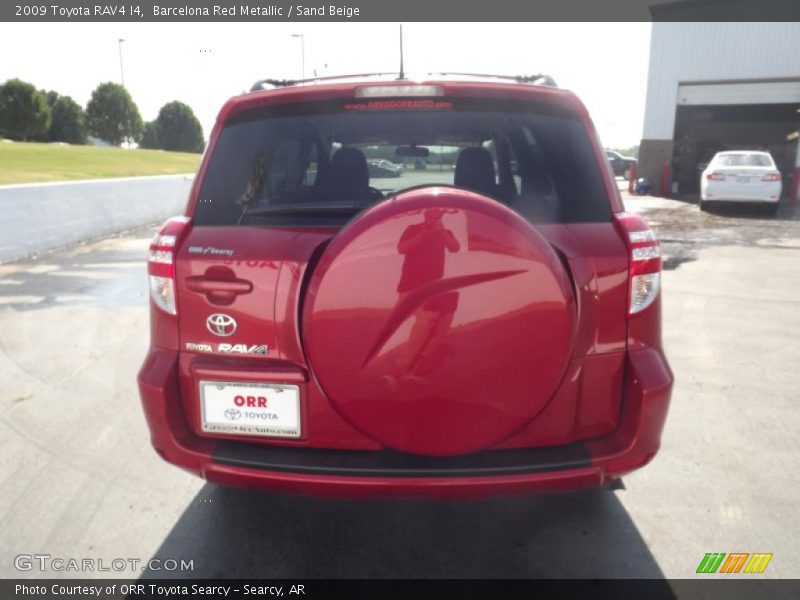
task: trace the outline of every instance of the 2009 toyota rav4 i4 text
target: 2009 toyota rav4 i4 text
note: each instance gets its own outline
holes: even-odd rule
[[[480,497],[494,494],[569,490],[602,485],[649,462],[658,449],[673,380],[662,350],[660,326],[661,248],[644,219],[625,212],[602,146],[584,107],[573,94],[538,81],[504,82],[498,78],[441,77],[418,83],[362,77],[356,80],[286,85],[233,97],[221,110],[184,216],[166,221],[152,241],[148,262],[151,297],[151,346],[139,376],[139,388],[154,447],[165,460],[214,482],[251,488],[336,496]],[[367,159],[407,163],[400,175],[370,180]]]

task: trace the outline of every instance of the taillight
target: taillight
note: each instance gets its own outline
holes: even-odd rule
[[[767,182],[771,182],[778,181],[782,178],[781,177],[780,173],[768,173],[762,177],[762,181]]]
[[[648,308],[657,298],[660,290],[661,276],[661,253],[660,244],[655,234],[644,218],[634,214],[623,213],[616,216],[623,229],[630,255],[628,314],[632,316]]]
[[[173,315],[177,315],[175,280],[175,251],[183,231],[189,221],[188,217],[173,217],[165,222],[154,236],[149,248],[148,268],[150,295],[151,300],[158,308],[167,313]]]
[[[725,180],[725,175],[720,173],[713,172],[708,174],[707,174],[706,178],[710,181],[721,181]]]

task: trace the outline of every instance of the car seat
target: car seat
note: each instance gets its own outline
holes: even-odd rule
[[[483,147],[470,147],[461,151],[457,159],[454,176],[454,185],[468,189],[495,198],[497,191],[494,164],[490,153]]]
[[[367,161],[362,151],[352,147],[344,147],[337,150],[332,156],[325,172],[320,174],[315,183],[315,187],[319,193],[315,195],[320,199],[339,201],[349,200],[360,203],[374,199],[375,193],[369,185],[369,173]]]

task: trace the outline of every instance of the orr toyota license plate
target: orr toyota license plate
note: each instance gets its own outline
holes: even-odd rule
[[[299,386],[287,384],[200,381],[201,423],[202,431],[209,433],[271,437],[296,438],[301,437],[300,406]]]

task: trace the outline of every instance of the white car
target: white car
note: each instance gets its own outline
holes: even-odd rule
[[[705,210],[709,202],[722,201],[763,202],[770,203],[776,211],[782,190],[781,176],[771,155],[767,152],[751,151],[726,151],[717,153],[703,172],[701,178],[701,210]]]

